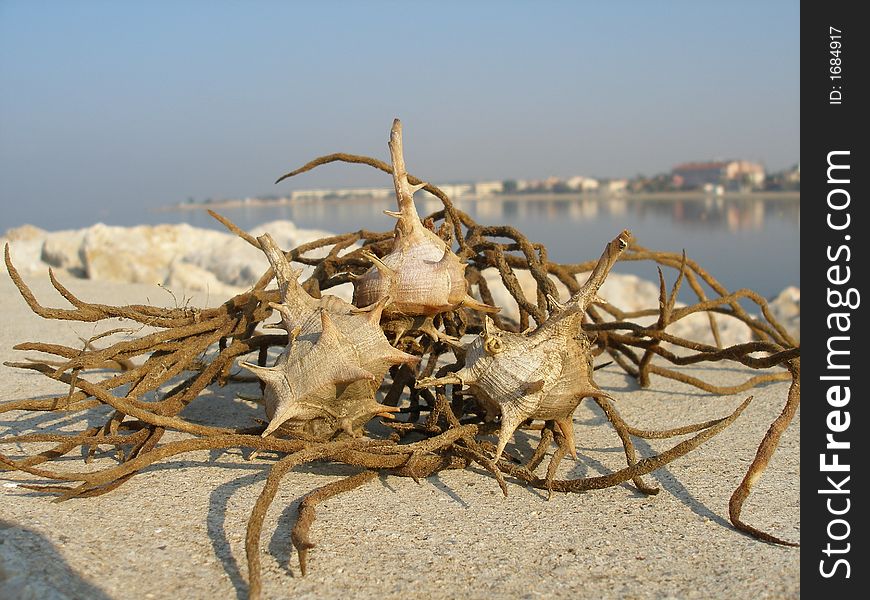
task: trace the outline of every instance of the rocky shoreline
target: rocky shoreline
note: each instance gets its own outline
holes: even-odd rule
[[[269,266],[262,252],[230,233],[194,227],[187,224],[125,227],[109,226],[99,223],[87,228],[49,232],[28,224],[9,230],[0,238],[0,244],[9,243],[13,263],[22,275],[46,275],[49,267],[65,276],[99,281],[152,284],[167,289],[180,299],[195,293],[206,293],[208,305],[214,306],[249,288]],[[629,311],[658,306],[658,284],[630,275],[613,273],[601,289],[602,297],[624,310]],[[254,236],[269,232],[281,248],[291,248],[332,234],[322,230],[300,229],[291,221],[279,220],[262,224],[250,231]],[[789,287],[768,300],[773,314],[798,340],[800,335],[800,289]],[[708,343],[712,341],[706,316],[699,313],[675,323],[668,332]],[[502,284],[495,269],[489,269],[483,272],[495,299],[506,317],[517,319],[518,307]],[[727,345],[749,341],[752,337],[747,326],[733,319],[717,317],[723,342]],[[518,278],[528,298],[535,298],[535,283],[529,272],[516,271]],[[352,289],[349,283],[329,291],[350,300]],[[557,282],[562,298],[567,298],[567,288]],[[586,280],[582,273],[577,279]]]

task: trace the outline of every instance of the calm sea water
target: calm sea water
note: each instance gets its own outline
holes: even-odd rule
[[[548,198],[490,199],[459,201],[456,205],[481,224],[512,225],[528,236],[531,241],[545,243],[552,260],[571,263],[598,258],[606,243],[625,228],[631,229],[639,243],[649,249],[678,252],[683,250],[729,289],[752,288],[768,298],[790,285],[799,286],[800,204],[798,199],[772,196],[734,197],[712,197],[700,199],[606,199],[594,197],[557,196]],[[274,219],[290,219],[302,228],[317,228],[338,232],[366,229],[378,231],[390,230],[394,221],[381,213],[386,208],[394,209],[393,201],[351,200],[334,200],[291,206],[227,208],[217,210],[245,229]],[[195,226],[222,229],[205,211],[155,212],[155,222],[187,222]],[[656,282],[658,274],[652,262],[618,263],[615,271],[634,274]],[[441,209],[440,201],[418,199],[418,210],[422,216]],[[676,274],[666,272],[667,281],[672,282]]]
[[[726,196],[689,199],[664,197],[611,199],[592,196],[559,195],[536,198],[461,200],[456,205],[479,223],[493,225],[512,225],[527,235],[531,241],[545,243],[552,260],[569,263],[587,261],[598,257],[606,243],[625,228],[631,229],[639,243],[649,249],[678,252],[683,250],[729,289],[752,288],[768,298],[790,285],[799,286],[800,201],[796,198],[777,196]],[[276,219],[290,219],[302,228],[316,228],[334,232],[358,230],[386,231],[392,228],[394,221],[381,212],[387,208],[394,209],[394,200],[329,200],[313,203],[267,207],[216,208],[245,230]],[[198,227],[225,230],[203,210],[148,211],[142,208],[108,206],[90,222],[50,222],[45,214],[35,223],[50,230],[90,226],[97,218],[110,225],[130,225],[186,222]],[[658,274],[652,262],[617,263],[615,271],[634,274],[656,282]],[[421,192],[416,198],[420,215],[427,215],[440,209],[440,201]],[[665,272],[667,281],[672,282],[676,276],[674,271]]]

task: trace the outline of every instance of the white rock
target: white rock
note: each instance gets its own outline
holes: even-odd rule
[[[691,314],[668,326],[665,331],[672,335],[713,346],[717,345],[712,332],[708,313],[698,313]],[[713,315],[719,334],[719,338],[722,346],[730,346],[748,342],[752,340],[752,332],[748,325],[737,319],[721,315]],[[686,304],[677,303],[681,307]]]
[[[176,253],[179,245],[180,227],[172,226],[140,226],[128,228],[108,226],[101,223],[93,226],[86,231],[83,239],[80,253],[87,278],[97,280],[106,280],[124,282],[158,284],[166,279],[169,265]]]
[[[645,309],[658,309],[659,288],[657,284],[629,274],[611,273],[602,285],[599,295],[613,305],[626,312],[633,312]],[[696,313],[685,317],[667,327],[666,333],[711,345],[715,344],[707,313]],[[517,304],[504,286],[496,269],[485,269],[483,274],[492,293],[496,304],[502,308],[501,314],[515,321],[519,320],[519,309]],[[753,337],[750,328],[739,320],[720,315],[715,315],[722,344],[727,346],[750,341]],[[525,296],[532,303],[536,303],[536,282],[528,270],[514,270]],[[551,276],[559,290],[560,300],[564,301],[569,298],[568,288]],[[631,320],[642,325],[648,325],[656,321],[656,316],[635,318]],[[578,283],[583,284],[589,276],[588,272],[575,275]],[[608,321],[614,318],[603,311],[599,311]],[[686,305],[677,302],[678,307]]]
[[[46,236],[41,253],[41,260],[50,266],[66,270],[81,277],[85,277],[85,268],[80,254],[87,229],[66,230],[51,232]]]
[[[220,282],[230,285],[244,287],[252,284],[268,267],[268,262],[262,252],[236,236],[224,232],[196,230],[189,237],[188,242],[179,253],[179,258],[183,261],[199,267],[214,274]]]
[[[610,273],[598,294],[612,304],[626,311],[633,311],[658,307],[658,287],[651,282],[642,279],[634,275]],[[489,268],[482,271],[496,305],[502,308],[501,314],[515,321],[519,320],[519,306],[504,285],[496,268]],[[514,272],[525,297],[532,303],[536,303],[537,285],[530,271],[516,269]],[[561,301],[566,301],[570,295],[567,287],[551,275],[550,277],[555,283]],[[576,279],[581,285],[589,276],[589,272],[576,274]]]
[[[220,281],[226,284],[245,287],[253,284],[269,268],[269,263],[262,252],[236,236],[219,232],[207,232],[219,235],[196,235],[193,243],[188,244],[182,255],[183,260],[196,265],[215,274]],[[326,231],[298,229],[292,221],[279,220],[263,224],[249,231],[255,237],[267,232],[272,235],[279,247],[286,250],[332,234]],[[326,250],[307,254],[312,257],[323,256]],[[307,268],[303,276],[310,274],[311,269]]]
[[[208,299],[206,303],[210,306],[215,306],[232,297],[245,291],[246,287],[233,286],[222,282],[212,273],[194,264],[184,262],[177,258],[170,264],[166,278],[163,283],[163,287],[173,292],[177,298],[189,295],[194,292],[205,292]]]
[[[10,254],[13,264],[20,274],[30,274],[47,273],[49,266],[42,262],[40,258],[42,245],[42,240],[28,240],[10,241],[5,238],[0,238],[0,245],[4,246],[9,242]]]
[[[98,224],[84,230],[49,234],[51,241],[43,250],[43,258],[51,264],[84,274],[87,278],[129,282],[158,283],[177,293],[206,291],[223,300],[243,291],[256,282],[270,265],[262,252],[237,236],[226,232],[196,228],[186,224],[126,227],[115,227]],[[282,220],[264,224],[250,231],[256,236],[268,231],[282,248],[288,249],[332,234],[320,230],[300,230],[293,222]],[[353,295],[349,285],[330,292],[348,299]],[[307,277],[314,268],[305,266],[303,277]],[[309,254],[313,256],[324,255],[325,250]]]
[[[47,266],[41,260],[41,251],[44,240],[48,232],[31,225],[24,225],[6,231],[0,239],[0,247],[4,248],[8,242],[10,250],[10,256],[15,267],[21,274],[47,273]]]
[[[789,332],[799,341],[800,339],[800,289],[794,286],[786,287],[779,295],[769,301],[769,307],[775,318],[783,324]]]
[[[3,234],[3,239],[9,241],[22,241],[43,240],[49,232],[35,226],[28,224],[26,224],[21,226],[9,229]]]
[[[334,235],[334,233],[317,229],[299,229],[292,221],[286,220],[276,220],[259,225],[250,230],[251,235],[257,237],[265,233],[269,233],[280,247],[284,249],[290,249],[311,241]],[[326,249],[317,253],[310,254],[313,256],[321,256],[325,255]]]

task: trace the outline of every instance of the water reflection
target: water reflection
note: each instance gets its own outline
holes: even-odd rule
[[[799,244],[800,202],[797,196],[770,196],[644,197],[630,196],[611,198],[588,195],[493,197],[459,200],[454,203],[480,224],[515,226],[533,241],[547,244],[550,258],[559,262],[581,262],[598,256],[603,243],[625,227],[631,229],[640,243],[647,247],[678,252],[683,249],[730,288],[752,287],[768,297],[789,285],[799,285]],[[218,210],[245,229],[276,219],[292,219],[299,227],[322,229],[335,232],[360,230],[383,231],[391,227],[393,221],[383,215],[383,209],[394,209],[392,199],[329,199],[270,206],[245,206]],[[158,213],[161,222],[170,216],[197,226],[221,229],[220,225],[204,212],[192,210],[174,213]],[[422,192],[417,199],[419,214],[427,215],[442,209],[441,201]],[[658,279],[655,270],[648,265],[620,264],[623,270],[653,280]]]
[[[793,201],[770,201],[755,199],[660,200],[592,199],[586,198],[560,199],[486,199],[457,201],[456,205],[480,222],[500,223],[506,220],[533,218],[538,219],[566,219],[577,221],[590,221],[602,216],[630,217],[634,219],[642,219],[648,216],[667,217],[674,223],[733,231],[744,229],[757,229],[763,226],[765,218],[772,215],[779,219],[799,220],[799,204]],[[326,201],[270,207],[248,207],[237,209],[247,218],[257,219],[267,214],[272,218],[288,218],[307,221],[346,220],[351,217],[360,218],[365,222],[382,220],[382,210],[393,207],[391,202],[371,201]],[[423,215],[441,210],[441,203],[430,201],[418,202],[419,212]]]
[[[671,199],[665,198],[645,199],[582,197],[540,197],[464,199],[454,204],[482,224],[495,224],[532,219],[586,222],[604,218],[624,218],[632,221],[667,220],[675,227],[683,227],[726,230],[733,233],[742,231],[763,229],[767,220],[774,220],[800,227],[800,204],[798,199],[769,197],[735,198],[712,197],[699,199]],[[392,201],[372,200],[359,201],[344,199],[269,206],[257,205],[218,209],[242,226],[250,226],[271,220],[289,219],[304,227],[315,226],[337,229],[358,229],[362,227],[378,230],[389,229],[382,213],[386,209],[393,209]],[[206,214],[194,210],[180,214],[180,220],[209,227],[220,227]],[[422,199],[417,202],[420,215],[427,215],[441,210],[442,206],[439,200]]]
[[[649,216],[668,218],[676,226],[688,226],[694,228],[724,229],[731,232],[763,229],[766,219],[784,220],[799,227],[800,211],[799,200],[792,198],[761,197],[745,198],[729,198],[717,197],[685,199],[656,198],[652,199],[603,198],[577,197],[573,198],[535,198],[463,200],[455,204],[480,222],[500,223],[509,220],[530,218],[567,219],[574,221],[589,221],[601,216],[616,217],[627,217],[639,221]],[[380,212],[380,208],[371,207],[374,212]],[[434,210],[440,209],[440,205],[435,205]]]

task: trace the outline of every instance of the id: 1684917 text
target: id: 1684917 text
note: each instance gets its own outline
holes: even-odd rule
[[[829,104],[836,105],[842,104],[843,96],[843,83],[842,55],[843,50],[842,39],[842,31],[833,27],[829,27],[829,45],[831,58],[829,60],[829,75],[831,82],[831,88],[829,92]]]

